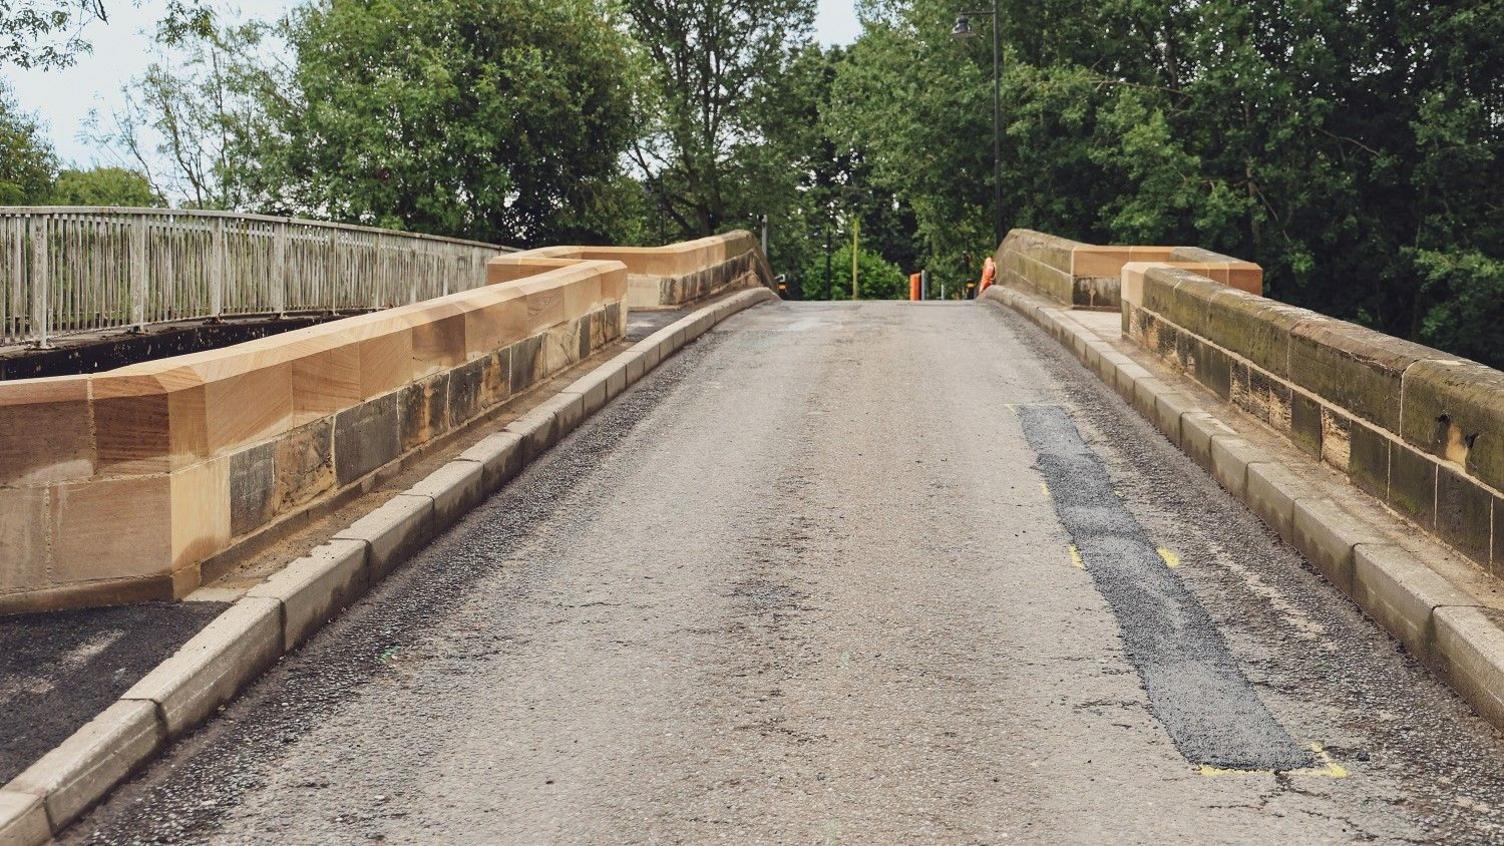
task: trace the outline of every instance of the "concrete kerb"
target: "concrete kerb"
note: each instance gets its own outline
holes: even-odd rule
[[[50,827],[57,831],[77,819],[99,793],[125,777],[156,752],[166,739],[153,702],[120,700],[116,702],[14,779],[7,789],[32,794],[43,799]]]
[[[763,287],[735,293],[662,329],[600,366],[504,429],[487,436],[405,492],[399,494],[252,589],[133,686],[120,699],[0,790],[0,846],[35,846],[47,842],[162,748],[206,719],[280,657],[297,646],[337,612],[387,574],[424,541],[448,526],[518,473],[535,454],[528,449],[529,424],[548,434],[530,444],[545,449],[579,424],[587,412],[597,410],[690,340],[737,312],[777,296]],[[521,433],[512,426],[531,417]]]
[[[1013,291],[996,291],[996,285],[987,295],[1042,326],[1135,408],[1312,563],[1328,580],[1348,594],[1365,612],[1452,685],[1484,718],[1504,728],[1504,613],[1484,606],[1479,599],[1409,551],[1386,540],[1381,531],[1327,497],[1252,444],[1165,379],[1153,375],[1099,337],[1083,337],[1075,320]]]
[[[313,549],[305,556],[294,561],[247,592],[246,596],[273,599],[281,603],[283,609],[282,630],[282,651],[291,651],[341,609],[365,592],[370,582],[367,558],[368,544],[362,540],[336,539]]]
[[[201,722],[282,654],[282,607],[278,600],[262,597],[244,597],[212,621],[173,655],[159,665],[123,694],[122,701],[143,701],[155,703],[158,716],[169,738],[180,737]]]
[[[33,846],[50,840],[52,832],[46,812],[43,798],[36,795],[7,789],[0,789],[0,846]]]

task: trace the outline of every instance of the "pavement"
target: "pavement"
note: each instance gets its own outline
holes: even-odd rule
[[[144,603],[132,606],[74,610],[0,617],[0,724],[0,784],[4,784],[103,710],[228,606],[218,602],[184,602],[180,603]]]
[[[240,698],[65,833],[63,843],[700,843],[820,843],[1497,842],[1504,837],[1504,753],[1499,736],[1294,553],[1054,342],[1017,315],[976,303],[774,303],[736,315],[660,366],[264,676]]]

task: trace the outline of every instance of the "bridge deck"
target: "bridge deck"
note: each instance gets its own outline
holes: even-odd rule
[[[769,304],[731,319],[633,388],[259,682],[247,694],[70,831],[65,842],[124,842],[157,838],[235,842],[822,842],[893,843],[1489,840],[1503,825],[1504,757],[1498,737],[1184,457],[1022,318],[977,304]]]

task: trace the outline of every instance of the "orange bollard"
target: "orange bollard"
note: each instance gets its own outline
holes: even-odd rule
[[[912,302],[920,300],[921,286],[921,274],[915,273],[910,275],[909,280],[909,298]]]

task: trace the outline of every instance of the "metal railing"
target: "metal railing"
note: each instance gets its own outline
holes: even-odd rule
[[[486,243],[317,221],[211,211],[93,207],[0,207],[0,269],[7,281],[0,293],[0,344],[30,343],[45,347],[54,336],[99,330],[140,328],[152,323],[246,315],[387,308],[484,285],[486,260],[511,248]]]

